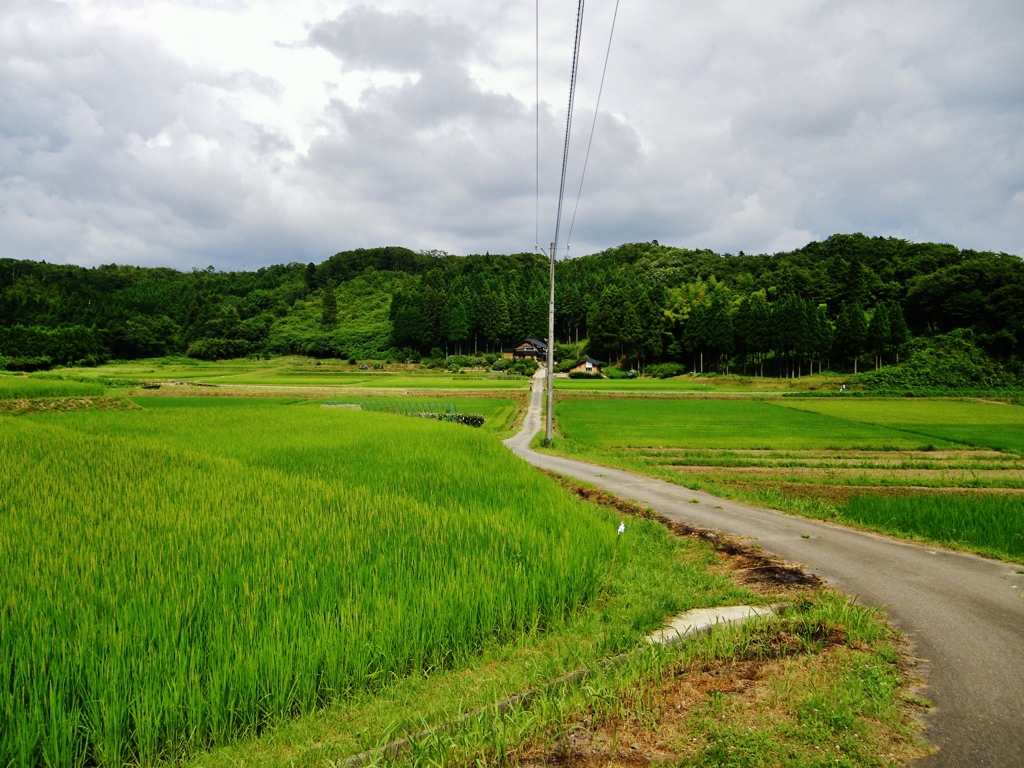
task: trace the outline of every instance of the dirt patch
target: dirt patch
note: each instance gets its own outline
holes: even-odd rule
[[[819,577],[805,571],[802,566],[788,562],[740,539],[720,532],[677,522],[655,512],[601,490],[582,486],[563,476],[550,473],[561,484],[582,499],[613,508],[623,514],[657,521],[677,536],[684,538],[695,538],[710,543],[718,554],[722,563],[732,574],[735,580],[755,593],[783,598],[822,587],[823,583]]]
[[[15,415],[50,412],[65,412],[89,410],[106,411],[133,410],[140,408],[130,401],[120,398],[96,397],[98,398],[56,398],[38,399],[0,400],[0,413],[9,413]]]
[[[656,711],[660,711],[655,728],[643,727],[650,724],[634,718],[588,716],[567,729],[553,744],[528,746],[514,764],[527,768],[556,765],[580,768],[595,766],[646,766],[662,762],[673,763],[680,755],[664,736],[683,731],[694,710],[715,694],[756,698],[759,687],[781,672],[781,665],[775,661],[741,661],[707,664],[691,669],[682,669],[656,683],[650,695],[657,703]]]
[[[773,700],[772,683],[793,672],[798,665],[812,670],[848,653],[842,632],[822,638],[823,650],[812,658],[801,656],[797,641],[787,646],[785,638],[778,638],[784,646],[778,658],[699,662],[677,669],[631,696],[627,693],[619,712],[607,713],[593,712],[549,739],[528,744],[507,762],[522,768],[541,768],[545,766],[568,766],[582,768],[675,764],[702,751],[703,729],[694,721],[714,698],[729,701],[722,709],[735,713],[747,711],[737,724],[750,733],[759,724],[752,714],[758,703]],[[788,717],[783,711],[774,711],[774,718],[785,721]],[[905,708],[911,717],[918,715],[914,706],[908,703]],[[908,749],[907,757],[920,755]]]

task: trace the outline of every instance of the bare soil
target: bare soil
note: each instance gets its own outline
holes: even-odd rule
[[[728,699],[728,710],[740,719],[737,724],[753,730],[758,727],[758,704],[762,705],[762,719],[766,714],[778,721],[785,721],[791,716],[773,705],[773,683],[788,675],[813,674],[814,669],[833,663],[833,659],[850,653],[843,631],[833,631],[820,637],[823,647],[822,652],[810,657],[800,654],[797,638],[781,631],[764,639],[775,648],[763,657],[728,661],[699,661],[675,670],[623,702],[625,714],[601,715],[593,712],[555,736],[526,745],[518,754],[513,754],[508,763],[523,768],[541,768],[547,766],[568,766],[575,768],[647,767],[653,765],[675,764],[699,753],[704,745],[700,743],[701,729],[693,723],[703,707],[715,696]],[[922,754],[919,747],[897,741],[882,764],[897,765]],[[917,662],[904,647],[901,661],[905,672],[912,677]],[[910,718],[918,718],[922,710],[918,702],[908,697],[903,706]]]

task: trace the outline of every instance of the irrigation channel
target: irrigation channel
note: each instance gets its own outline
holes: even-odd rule
[[[748,538],[767,551],[803,565],[837,589],[866,603],[884,608],[891,622],[907,635],[924,664],[928,697],[936,706],[928,718],[926,736],[940,751],[916,763],[922,768],[1024,767],[1024,567],[892,538],[758,508],[627,472],[532,451],[529,444],[541,427],[542,378],[536,378],[523,431],[504,443],[519,456],[539,467],[588,482],[625,499],[639,502],[670,518]]]

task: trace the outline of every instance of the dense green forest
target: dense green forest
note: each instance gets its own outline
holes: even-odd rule
[[[721,254],[642,243],[630,244],[557,264],[556,339],[563,343],[589,341],[588,351],[593,357],[640,366],[675,363],[669,370],[728,371],[793,377],[821,369],[848,371],[878,368],[897,361],[920,340],[954,337],[1009,370],[1019,371],[1024,352],[1024,264],[1018,256],[859,235],[835,235],[791,252],[769,255]],[[547,337],[547,262],[537,254],[455,256],[388,247],[341,252],[318,264],[291,263],[245,272],[190,271],[110,265],[94,268],[0,259],[0,367],[23,370],[182,354],[205,359],[298,353],[312,356],[409,359],[494,352],[525,337]]]

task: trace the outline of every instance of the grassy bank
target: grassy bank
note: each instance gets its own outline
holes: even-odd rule
[[[782,619],[718,630],[709,637],[678,648],[649,650],[622,668],[597,675],[585,688],[547,697],[519,744],[514,727],[504,729],[502,742],[478,745],[485,739],[469,737],[460,761],[448,759],[446,764],[469,764],[482,758],[524,767],[565,763],[586,765],[801,766],[841,765],[872,766],[899,765],[928,751],[916,738],[915,710],[893,635],[871,614],[832,596],[802,601]],[[428,766],[431,758],[456,752],[451,747],[439,746],[433,754],[426,742],[411,763]]]

